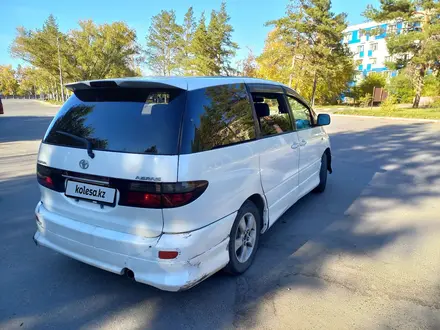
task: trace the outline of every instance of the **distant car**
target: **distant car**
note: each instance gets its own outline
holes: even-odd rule
[[[80,82],[66,85],[74,93],[62,107],[50,125],[40,147],[37,163],[37,176],[41,192],[41,200],[36,207],[37,232],[34,237],[35,242],[81,261],[164,290],[177,291],[188,289],[224,267],[231,274],[242,274],[252,264],[258,247],[260,234],[268,230],[291,205],[311,191],[323,192],[331,166],[330,140],[323,127],[331,122],[328,114],[316,115],[304,99],[293,90],[279,83],[259,79],[231,77],[179,77],[173,78],[137,78]]]
[[[3,103],[2,105],[1,96],[0,99],[0,115],[3,114],[4,114]]]

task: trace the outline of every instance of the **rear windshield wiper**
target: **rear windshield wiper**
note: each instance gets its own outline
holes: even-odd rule
[[[73,139],[84,143],[86,146],[89,157],[93,159],[95,156],[92,149],[92,145],[91,141],[86,138],[77,136],[63,131],[56,131],[56,133],[67,136]]]

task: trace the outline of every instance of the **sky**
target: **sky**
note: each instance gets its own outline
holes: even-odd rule
[[[138,42],[145,47],[145,39],[152,17],[161,11],[174,9],[179,23],[183,20],[184,15],[188,8],[192,5],[197,19],[204,10],[208,17],[212,9],[220,9],[221,0],[83,0],[67,1],[63,0],[0,0],[1,11],[0,20],[0,65],[12,64],[15,68],[16,64],[24,64],[21,60],[12,58],[9,53],[9,48],[16,35],[16,27],[23,26],[28,29],[40,28],[47,17],[51,14],[55,15],[61,31],[65,32],[78,27],[77,21],[91,19],[99,24],[117,21],[124,21],[132,28],[136,29]],[[265,37],[271,28],[264,25],[267,21],[283,17],[289,0],[226,0],[227,9],[231,18],[230,22],[234,28],[232,39],[241,46],[236,55],[236,59],[243,59],[247,54],[250,48],[256,56],[263,50]],[[349,24],[356,24],[364,22],[365,18],[361,15],[368,4],[377,5],[378,0],[332,0],[332,9],[334,13],[347,12]]]

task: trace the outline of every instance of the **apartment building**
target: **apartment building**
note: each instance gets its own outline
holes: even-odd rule
[[[392,77],[396,75],[397,71],[391,71],[385,66],[385,62],[391,61],[386,44],[386,37],[388,33],[402,33],[406,27],[404,22],[393,22],[381,24],[374,22],[365,23],[349,26],[344,32],[344,41],[352,52],[357,70],[356,81],[360,80],[371,72],[382,72],[386,73],[388,77]]]

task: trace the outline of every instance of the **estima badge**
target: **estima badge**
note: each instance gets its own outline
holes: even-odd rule
[[[89,163],[88,161],[83,159],[83,161],[82,159],[79,163],[79,166],[83,169],[87,169],[89,167]]]

